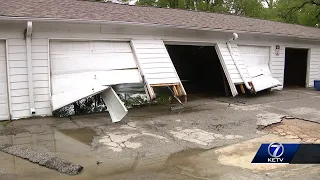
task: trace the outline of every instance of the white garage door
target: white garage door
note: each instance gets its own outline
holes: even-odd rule
[[[50,43],[50,56],[51,66],[52,102],[53,110],[57,109],[85,97],[102,91],[106,89],[107,85],[111,85],[125,83],[138,83],[142,82],[129,42],[82,41],[76,41],[72,42],[68,41],[54,41]]]
[[[272,75],[271,71],[269,67],[270,55],[270,47],[264,46],[253,46],[239,45],[240,52],[244,63],[245,64],[249,74],[250,75],[252,79],[252,83],[254,86],[256,92],[262,91],[262,90],[280,86],[281,84],[278,80],[272,77]]]
[[[1,41],[0,42],[0,120],[7,120],[9,119],[8,106],[8,101],[7,88],[7,84],[6,67],[6,57],[5,46],[5,42]]]
[[[245,65],[246,65],[249,73],[251,77],[254,77],[258,75],[265,74],[271,75],[270,69],[269,68],[270,52],[270,48],[266,46],[254,46],[238,45],[239,48]]]

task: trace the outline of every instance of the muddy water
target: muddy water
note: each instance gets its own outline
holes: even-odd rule
[[[101,147],[94,149],[90,145],[92,140],[96,135],[93,130],[89,129],[65,130],[57,131],[52,129],[48,131],[36,131],[40,133],[32,133],[24,132],[13,135],[6,135],[0,136],[0,145],[9,143],[12,144],[20,144],[28,148],[41,152],[54,152],[56,156],[84,167],[83,171],[79,175],[71,176],[32,163],[26,160],[0,152],[0,180],[70,180],[118,180],[146,179],[159,180],[168,179],[172,180],[221,179],[239,179],[236,174],[240,174],[248,179],[256,179],[254,175],[264,176],[263,172],[273,172],[278,169],[288,174],[290,166],[253,165],[250,163],[259,146],[264,142],[287,142],[289,139],[284,139],[274,135],[270,136],[265,136],[225,147],[209,150],[194,149],[172,154],[167,153],[155,154],[147,154],[140,152],[135,154],[130,151],[114,152],[107,148]],[[318,168],[314,170],[315,178],[320,170]],[[253,171],[258,172],[252,175]],[[291,123],[292,126],[297,123]]]
[[[151,154],[140,156],[121,156],[116,159],[108,157],[104,157],[104,153],[93,149],[90,145],[95,133],[92,129],[78,129],[76,130],[64,130],[58,131],[52,130],[51,132],[36,134],[26,133],[22,133],[14,135],[0,136],[0,145],[5,144],[21,144],[28,148],[41,152],[53,152],[59,157],[73,163],[82,165],[85,169],[78,175],[72,176],[60,173],[54,170],[48,169],[23,159],[0,152],[0,180],[33,180],[40,179],[71,180],[75,179],[79,180],[104,179],[161,179],[184,179],[198,179],[203,176],[191,167],[189,157],[197,154],[203,152],[203,150],[189,150],[184,152],[172,154]]]
[[[89,128],[82,128],[80,129],[70,129],[60,130],[60,132],[68,136],[81,142],[85,144],[90,145],[92,141],[94,136],[96,135],[95,131]]]

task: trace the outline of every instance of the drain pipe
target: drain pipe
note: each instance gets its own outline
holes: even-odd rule
[[[233,38],[229,39],[226,44],[227,44],[228,49],[232,59],[241,77],[241,78],[243,81],[247,89],[252,90],[252,88],[246,80],[246,79],[238,63],[235,58],[231,47],[230,42],[234,41],[238,39],[238,35],[237,33],[233,33]]]
[[[29,101],[31,114],[34,115],[35,113],[34,93],[33,86],[33,76],[32,59],[32,42],[31,37],[32,39],[32,33],[33,25],[32,21],[28,21],[27,24],[27,28],[25,32],[26,46],[27,53],[26,51],[27,58],[28,74],[28,78],[29,96]]]

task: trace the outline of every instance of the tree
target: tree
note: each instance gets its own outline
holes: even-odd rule
[[[260,0],[226,0],[225,3],[227,5],[229,12],[229,13],[240,16],[255,17],[262,17],[262,13],[264,9],[262,4]]]
[[[276,0],[262,0],[262,3],[266,3],[264,4],[268,7],[266,8],[273,9],[276,3]]]
[[[282,21],[295,24],[299,24],[309,26],[317,27],[319,26],[320,18],[320,0],[279,0],[277,4],[277,11],[281,21]]]

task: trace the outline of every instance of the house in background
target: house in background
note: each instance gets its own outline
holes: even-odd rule
[[[160,86],[170,86],[176,96],[185,97],[187,93],[223,92],[228,91],[234,96],[243,91],[247,90],[255,93],[270,88],[281,89],[287,86],[313,87],[313,81],[320,78],[320,29],[276,22],[228,15],[183,10],[134,6],[75,0],[0,0],[0,120],[15,119],[37,116],[52,116],[52,111],[86,96],[102,92],[110,111],[123,108],[119,99],[110,86],[115,84],[132,83],[143,83],[149,98],[152,99],[156,96],[152,88]],[[115,111],[114,116],[121,119],[122,114]]]

